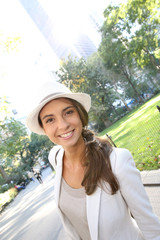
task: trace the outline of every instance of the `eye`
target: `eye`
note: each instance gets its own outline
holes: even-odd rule
[[[66,113],[66,115],[70,115],[75,111],[73,110],[68,110]]]
[[[65,115],[68,116],[73,114],[75,112],[73,111],[75,110],[71,109],[67,111],[66,111]]]
[[[49,118],[47,119],[46,119],[45,123],[47,124],[52,123],[56,120],[53,118]]]

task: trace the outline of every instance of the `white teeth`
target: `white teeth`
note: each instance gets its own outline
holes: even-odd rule
[[[72,131],[70,132],[62,135],[60,136],[64,138],[69,136],[70,134],[71,136]]]

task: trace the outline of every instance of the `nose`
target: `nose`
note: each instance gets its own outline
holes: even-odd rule
[[[58,127],[60,130],[64,130],[68,129],[69,125],[69,123],[62,117],[61,116],[58,120]]]

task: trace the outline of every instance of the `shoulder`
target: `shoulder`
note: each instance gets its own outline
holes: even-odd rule
[[[131,153],[128,149],[122,148],[113,148],[112,153],[111,151],[110,158],[113,160],[111,161],[116,161],[116,159],[119,159],[119,161],[122,161],[127,158],[132,158],[132,154]]]
[[[111,153],[111,158],[113,153],[116,157],[117,157],[121,159],[121,158],[128,157],[132,157],[132,156],[131,152],[127,149],[123,148],[113,148],[113,151]]]
[[[50,151],[48,157],[49,161],[54,168],[56,167],[56,156],[58,153],[62,148],[61,146],[57,145],[53,147]]]
[[[113,172],[117,173],[118,172],[122,169],[126,168],[125,167],[125,166],[130,165],[134,167],[135,167],[135,163],[133,159],[132,155],[130,151],[124,148],[113,148],[113,150],[110,155],[110,160]]]

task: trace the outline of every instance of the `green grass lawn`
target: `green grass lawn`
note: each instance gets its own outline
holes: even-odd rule
[[[116,146],[122,148],[126,148],[131,151],[132,154],[136,163],[137,168],[140,170],[147,170],[156,169],[160,168],[160,113],[156,106],[159,105],[160,107],[160,93],[154,97],[141,106],[137,108],[118,121],[108,128],[99,134],[101,136],[105,136],[106,132],[110,136],[116,145]]]

